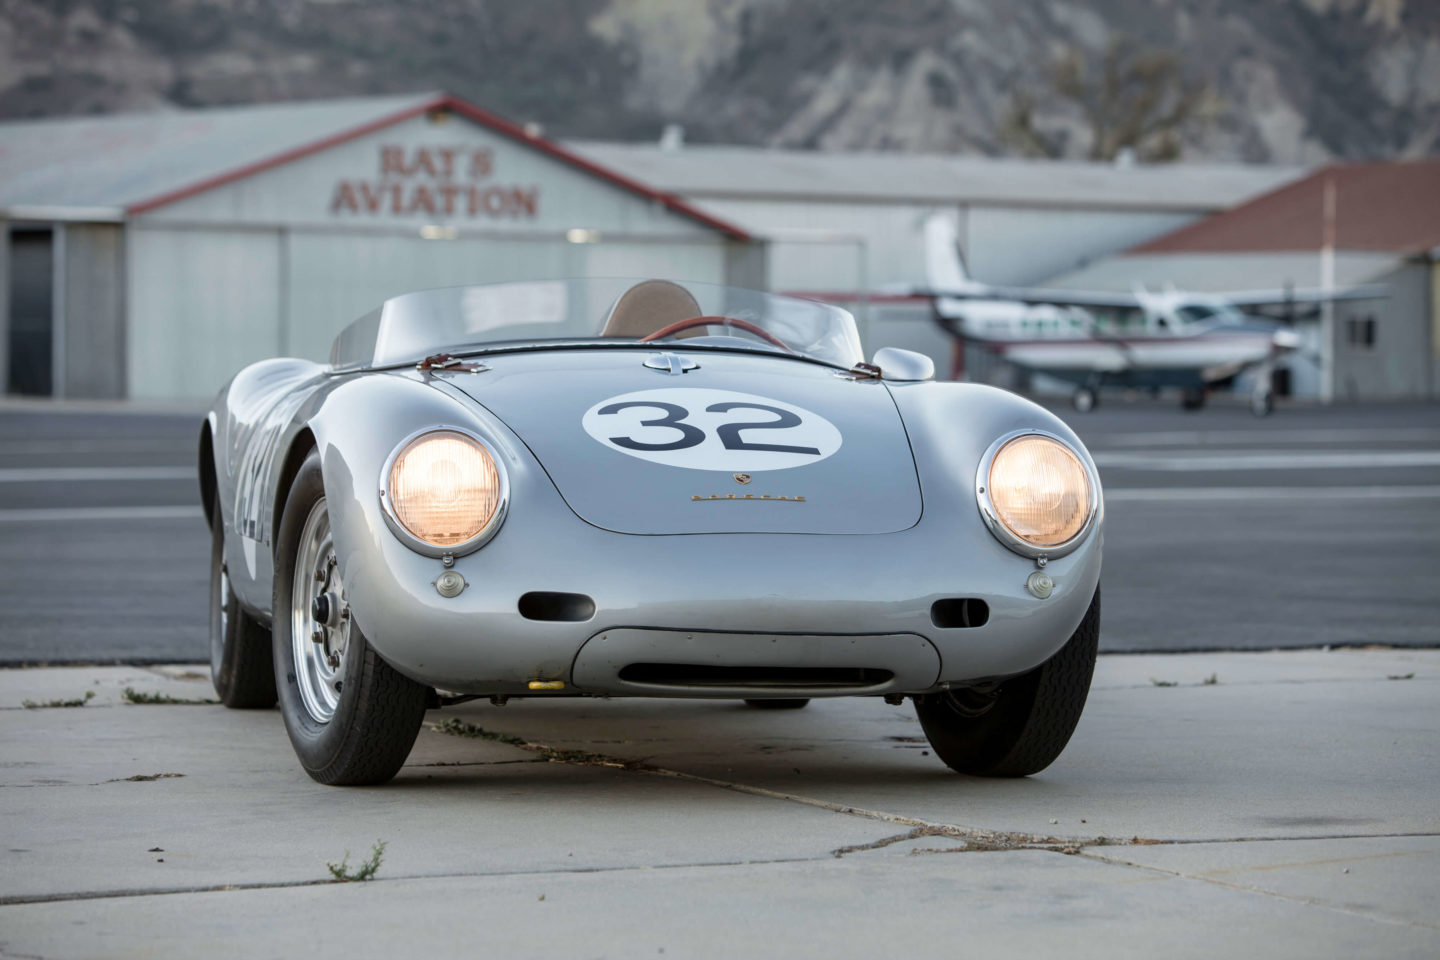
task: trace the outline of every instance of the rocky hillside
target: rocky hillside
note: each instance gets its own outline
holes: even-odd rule
[[[515,119],[539,121],[552,135],[611,139],[654,138],[666,122],[682,123],[690,139],[803,147],[1005,154],[1019,149],[1003,132],[1019,96],[1031,99],[1033,124],[1062,155],[1085,156],[1091,129],[1083,107],[1055,93],[1055,65],[1066,57],[1097,72],[1106,51],[1119,35],[1149,48],[1174,51],[1187,85],[1204,89],[1203,102],[1178,131],[1184,159],[1311,162],[1329,157],[1415,156],[1440,152],[1440,2],[1431,0],[709,0],[0,0],[0,117],[16,118],[446,88]]]

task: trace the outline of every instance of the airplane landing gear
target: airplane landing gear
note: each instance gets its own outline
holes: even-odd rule
[[[1090,412],[1098,403],[1098,392],[1092,386],[1080,386],[1072,396],[1072,405],[1077,412],[1084,413]]]
[[[1187,411],[1196,411],[1201,409],[1205,406],[1207,395],[1204,387],[1186,388],[1182,393],[1181,408]]]
[[[1257,417],[1263,417],[1269,415],[1274,409],[1273,391],[1268,390],[1253,392],[1250,398],[1250,411]]]

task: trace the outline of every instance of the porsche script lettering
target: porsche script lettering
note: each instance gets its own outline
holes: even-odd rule
[[[697,495],[691,495],[692,502],[701,501],[765,501],[806,502],[806,498],[802,496],[787,497],[781,496],[746,494],[742,495],[730,494],[724,495],[712,494],[707,496]]]

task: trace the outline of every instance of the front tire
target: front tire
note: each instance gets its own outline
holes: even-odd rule
[[[302,767],[317,782],[334,785],[378,784],[390,780],[404,764],[423,722],[429,689],[394,670],[374,651],[350,616],[335,553],[318,454],[312,452],[298,471],[286,502],[276,546],[273,641],[275,680],[286,729]]]
[[[218,495],[213,502],[212,545],[211,555],[209,644],[212,683],[222,704],[232,709],[268,709],[276,703],[277,696],[270,648],[271,642],[270,631],[243,610],[230,585],[224,550],[224,527]]]
[[[1064,750],[1078,722],[1086,702],[1098,650],[1100,611],[1100,594],[1098,587],[1088,610],[1068,642],[1051,659],[1029,673],[1006,680],[995,691],[983,695],[970,691],[948,691],[915,698],[916,712],[935,754],[955,771],[976,776],[1019,777],[1037,773],[1051,764]]]

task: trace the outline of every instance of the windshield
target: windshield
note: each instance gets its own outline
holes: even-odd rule
[[[756,350],[785,355],[798,355],[847,368],[864,359],[853,316],[841,308],[812,301],[711,284],[634,279],[587,279],[517,282],[426,290],[397,296],[342,331],[332,347],[331,362],[337,368],[372,367],[414,362],[441,352],[456,354],[503,348],[583,344],[655,343],[682,344],[687,348]]]

